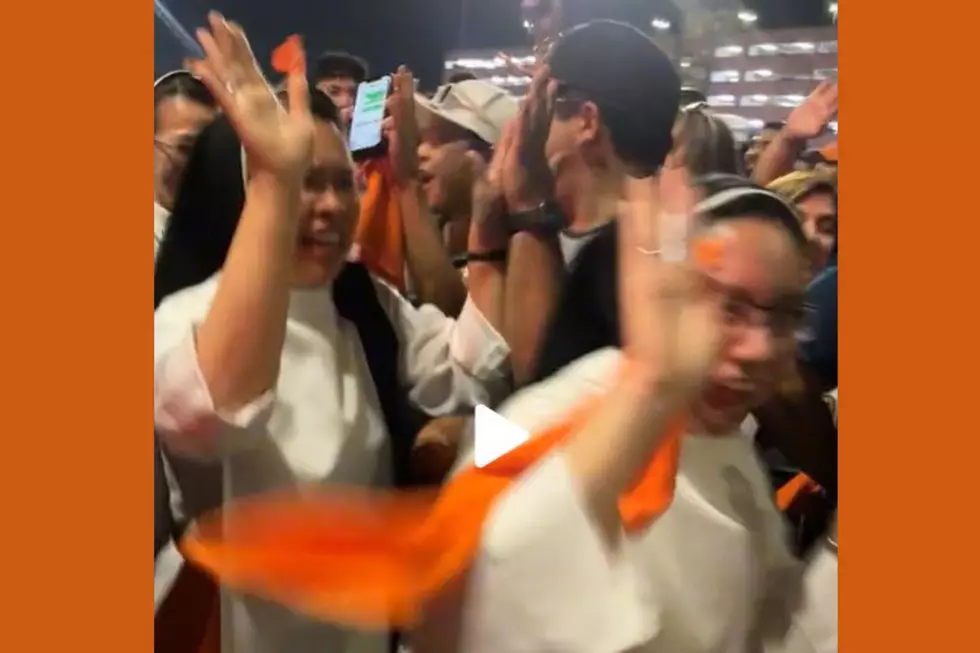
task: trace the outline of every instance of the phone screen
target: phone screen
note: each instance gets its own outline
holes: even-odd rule
[[[358,86],[351,120],[349,142],[351,151],[355,153],[361,151],[372,149],[380,145],[382,141],[382,123],[384,118],[386,101],[389,91],[391,81],[389,75],[376,80],[362,83]]]

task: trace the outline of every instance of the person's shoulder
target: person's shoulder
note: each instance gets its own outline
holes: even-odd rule
[[[155,320],[158,324],[168,322],[198,321],[207,313],[216,292],[220,273],[218,273],[198,284],[185,288],[165,298],[156,310],[155,315]]]
[[[560,419],[566,412],[575,408],[578,403],[588,397],[604,393],[611,387],[617,367],[622,358],[620,350],[611,346],[587,354],[577,359],[550,376],[521,390],[503,403],[499,410],[502,415],[531,430],[542,428],[549,420]]]

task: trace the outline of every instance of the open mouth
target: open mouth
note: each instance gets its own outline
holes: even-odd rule
[[[740,406],[750,398],[751,394],[747,389],[738,389],[728,386],[711,384],[705,391],[704,398],[707,404],[717,409],[725,410]]]
[[[324,247],[339,247],[341,244],[341,239],[338,233],[331,231],[323,231],[314,233],[305,234],[300,237],[300,243],[302,246],[315,248]]]

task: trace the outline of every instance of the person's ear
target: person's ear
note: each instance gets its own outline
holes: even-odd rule
[[[579,110],[577,117],[578,128],[577,133],[577,141],[582,144],[596,141],[599,136],[601,129],[601,116],[598,108],[593,102],[583,102]]]

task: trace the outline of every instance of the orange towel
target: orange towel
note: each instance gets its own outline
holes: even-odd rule
[[[820,489],[819,485],[803,473],[799,473],[779,489],[776,494],[776,504],[781,511],[785,512],[792,506],[796,499],[806,493],[816,491]]]
[[[224,585],[272,599],[324,620],[364,627],[410,627],[416,623],[423,608],[443,587],[466,572],[478,549],[483,525],[495,500],[524,472],[581,427],[596,410],[597,400],[572,413],[568,418],[480,470],[472,466],[453,479],[438,493],[324,489],[244,500],[207,519],[184,541],[184,550],[189,559],[215,575]],[[620,511],[627,530],[641,530],[666,509],[672,500],[684,421],[678,420],[655,454],[639,483],[620,500]]]
[[[374,274],[395,286],[401,292],[406,292],[404,241],[404,233],[392,170],[387,158],[364,162],[361,172],[366,180],[366,191],[361,201],[361,212],[354,240],[358,250],[357,258]]]
[[[274,71],[284,74],[305,74],[306,66],[305,53],[302,40],[299,35],[291,35],[273,51],[271,61]]]

